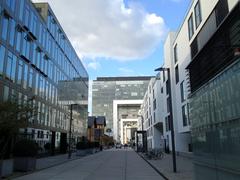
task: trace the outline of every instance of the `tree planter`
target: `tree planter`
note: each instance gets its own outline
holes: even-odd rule
[[[2,177],[6,177],[11,175],[13,172],[13,159],[5,159],[7,160],[0,161],[0,178]]]
[[[14,170],[17,171],[32,171],[36,169],[36,158],[34,157],[15,157],[14,160]]]

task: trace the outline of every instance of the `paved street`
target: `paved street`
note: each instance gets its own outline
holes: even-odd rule
[[[153,170],[147,163],[132,150],[114,150],[109,150],[75,160],[50,168],[43,170],[24,176],[17,178],[17,180],[66,180],[112,180],[159,180],[163,179],[160,175]]]

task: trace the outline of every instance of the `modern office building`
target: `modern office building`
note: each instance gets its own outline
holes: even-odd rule
[[[160,98],[156,103],[156,110],[152,110],[152,114],[157,110],[160,115],[156,120],[163,124],[163,137],[166,141],[165,146],[169,146],[170,151],[172,150],[171,143],[171,127],[169,101],[169,91],[171,91],[172,97],[173,121],[175,137],[175,147],[177,152],[186,154],[193,149],[193,153],[196,179],[240,179],[239,168],[240,168],[239,159],[239,111],[239,82],[240,28],[239,24],[240,20],[240,4],[239,0],[193,0],[182,24],[178,32],[170,32],[164,44],[164,61],[163,68],[169,68],[170,71],[171,85],[166,74],[166,69],[158,74],[158,79],[149,84],[149,89],[153,88],[155,93],[149,90],[145,96],[143,108],[143,112],[150,111],[154,103],[153,95]],[[154,124],[149,117],[144,117],[145,127],[148,132],[148,146],[152,148],[157,147],[157,142],[159,142],[159,136],[156,138],[154,134],[156,129]],[[160,81],[159,88],[156,90],[156,81]]]
[[[141,77],[99,77],[93,81],[92,94],[92,110],[93,116],[106,116],[106,129],[111,129],[115,140],[124,143],[131,141],[130,135],[133,134],[130,129],[137,129],[138,121],[138,112],[142,103],[143,97],[147,89],[148,84],[151,78],[152,77],[145,76]]]
[[[169,68],[170,72],[171,84],[169,85],[168,77],[166,71],[159,72],[157,79],[150,82],[148,90],[145,95],[141,113],[144,118],[144,129],[147,130],[148,140],[148,148],[160,148],[161,138],[164,138],[164,147],[172,150],[171,127],[169,101],[169,90],[171,90],[172,97],[173,119],[175,138],[175,148],[177,152],[192,155],[188,152],[194,151],[196,174],[196,179],[220,179],[221,175],[225,180],[228,177],[239,178],[239,159],[236,153],[239,149],[236,139],[239,138],[239,123],[237,119],[239,118],[239,108],[238,99],[239,95],[238,80],[238,67],[239,49],[240,45],[239,40],[239,0],[215,0],[211,1],[201,0],[193,0],[183,22],[178,32],[170,32],[164,44],[164,68]]]
[[[33,98],[31,106],[38,107],[38,115],[32,119],[24,133],[29,135],[43,147],[46,142],[51,142],[53,148],[57,145],[63,153],[67,140],[67,134],[69,130],[70,120],[70,104],[74,104],[72,108],[73,119],[72,124],[73,133],[76,137],[84,135],[86,126],[87,116],[88,82],[88,75],[86,71],[67,37],[48,3],[33,3],[29,0],[1,0],[0,5],[0,98],[1,101],[17,99],[19,104],[24,103]]]
[[[194,153],[194,163],[196,171],[196,179],[216,180],[225,179],[230,179],[235,180],[240,179],[240,146],[239,142],[240,136],[240,90],[239,86],[240,80],[240,1],[236,0],[230,0],[226,1],[220,0],[214,2],[209,12],[209,16],[202,25],[199,31],[194,34],[191,40],[191,61],[187,68],[188,68],[190,76],[190,85],[191,89],[190,102],[190,116],[192,123],[192,138]],[[204,11],[202,11],[204,16]]]

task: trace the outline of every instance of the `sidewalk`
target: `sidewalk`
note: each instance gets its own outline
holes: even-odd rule
[[[15,172],[10,176],[6,178],[10,178],[10,179],[19,177],[36,172],[40,170],[42,170],[53,167],[59,165],[64,164],[64,163],[79,159],[85,157],[83,156],[76,156],[76,153],[72,153],[70,160],[68,157],[68,154],[64,154],[52,156],[48,156],[43,158],[38,158],[36,161],[36,169],[34,171],[24,172]],[[87,155],[88,156],[92,154]]]
[[[193,180],[194,178],[193,165],[192,160],[190,157],[176,156],[177,172],[178,173],[174,173],[173,170],[172,159],[172,155],[170,154],[164,154],[164,155],[163,159],[159,160],[146,160],[151,164],[163,174],[167,179],[172,180]]]
[[[17,178],[16,180],[165,180],[140,157],[131,149],[121,149],[117,150],[112,148],[111,150],[107,150],[88,156],[61,164],[62,165],[55,166],[23,176]]]
[[[72,153],[70,160],[68,157],[68,154],[63,154],[59,155],[51,156],[46,157],[37,159],[36,166],[36,170],[39,170],[47,168],[60,164],[64,163],[68,161],[74,160],[82,157],[80,156],[76,156],[76,153]]]

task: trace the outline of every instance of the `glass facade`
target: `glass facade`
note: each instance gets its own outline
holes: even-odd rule
[[[44,3],[38,3],[34,4],[29,0],[1,0],[0,3],[0,75],[0,88],[4,95],[0,97],[1,100],[6,100],[16,96],[20,104],[34,97],[33,105],[37,106],[39,113],[32,122],[32,126],[60,132],[68,132],[68,119],[67,115],[69,111],[67,104],[73,103],[72,99],[60,99],[60,87],[61,82],[70,82],[78,79],[78,84],[73,88],[77,88],[79,93],[83,94],[86,100],[88,96],[88,75],[86,71],[71,44],[57,20],[48,4]],[[87,108],[84,108],[85,115],[87,112]],[[85,102],[84,106],[88,106]],[[45,12],[44,16],[42,12]]]
[[[92,112],[94,116],[105,116],[106,118],[106,124],[107,128],[113,129],[113,100],[142,100],[148,87],[149,82],[151,77],[123,77],[121,78],[119,77],[114,78],[102,78],[104,79],[98,78],[97,80],[93,81],[92,94]],[[132,108],[128,107],[125,114],[128,114],[131,109]],[[133,113],[129,114],[133,114],[136,116],[137,112]]]
[[[195,159],[194,160],[196,176],[196,179],[217,180],[231,179],[236,180],[240,178],[240,158],[239,154],[240,150],[240,90],[239,86],[240,82],[240,59],[238,58],[235,63],[211,80],[197,91],[192,94],[190,101],[190,118],[192,122],[192,136],[194,155]]]

